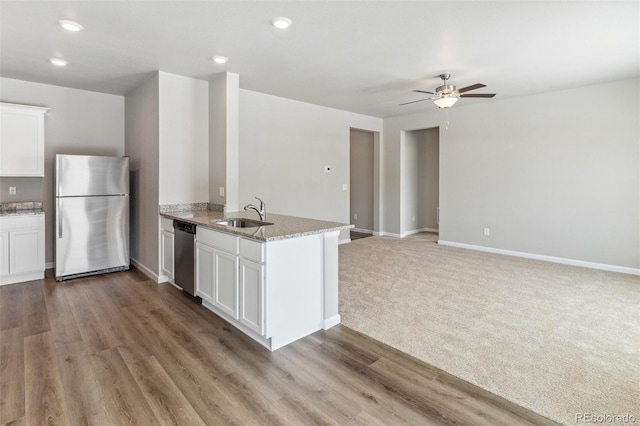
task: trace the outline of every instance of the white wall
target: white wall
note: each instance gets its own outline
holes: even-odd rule
[[[158,253],[159,245],[158,236],[159,218],[158,214],[159,196],[159,135],[160,131],[159,118],[159,74],[155,76],[127,94],[125,98],[126,135],[125,154],[130,157],[131,187],[130,201],[131,205],[130,223],[131,233],[131,257],[154,273],[158,273]]]
[[[366,132],[352,129],[350,133],[350,218],[350,223],[355,225],[356,228],[366,230],[373,231],[374,227],[374,136],[373,132]],[[354,214],[357,214],[357,219],[354,218]]]
[[[379,132],[383,129],[381,119],[240,89],[239,202],[240,206],[255,201],[252,197],[257,196],[265,200],[269,212],[349,223],[349,191],[342,191],[342,184],[349,184],[349,170],[350,128]],[[331,173],[324,173],[325,164],[331,167]]]
[[[45,260],[48,265],[55,261],[54,248],[54,221],[55,217],[54,188],[54,159],[56,154],[105,155],[119,156],[124,155],[124,97],[6,78],[0,78],[0,101],[4,102],[43,106],[51,109],[45,116],[45,178],[0,178],[0,187],[16,186],[18,193],[15,197],[0,192],[1,202],[24,201],[42,201],[45,214]]]
[[[209,173],[208,160],[209,154],[208,119],[209,95],[208,82],[163,72],[159,73],[159,204],[168,204],[209,202]]]
[[[640,118],[639,79],[632,79],[531,96],[501,100],[498,96],[490,101],[465,106],[461,100],[450,112],[449,130],[440,129],[440,240],[632,268],[640,268]],[[400,166],[400,131],[440,126],[443,120],[443,111],[431,110],[427,113],[384,119],[385,232],[400,228]],[[488,238],[483,235],[483,227],[489,227],[492,233]]]
[[[216,204],[224,204],[226,211],[237,211],[239,207],[238,195],[239,189],[238,155],[239,135],[239,75],[232,73],[222,73],[214,77],[209,83],[209,201]],[[220,195],[220,188],[224,188],[224,195]]]

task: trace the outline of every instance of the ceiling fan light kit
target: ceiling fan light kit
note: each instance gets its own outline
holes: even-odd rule
[[[465,94],[465,92],[484,87],[487,85],[479,83],[459,89],[457,89],[455,85],[446,84],[451,76],[451,73],[441,74],[439,76],[443,81],[443,85],[436,87],[435,92],[431,92],[422,90],[414,90],[414,92],[433,94],[433,97],[405,103],[399,105],[404,105],[429,100],[433,100],[435,105],[442,109],[452,107],[457,102],[459,98],[466,97],[487,98],[491,98],[495,96],[495,94]]]
[[[448,108],[452,107],[458,100],[460,98],[454,95],[446,95],[442,97],[434,100],[434,104],[438,106],[440,108]]]

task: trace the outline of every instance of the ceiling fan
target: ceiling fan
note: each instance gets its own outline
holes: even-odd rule
[[[467,94],[466,92],[484,87],[486,87],[486,85],[479,83],[456,90],[456,86],[448,84],[447,83],[451,76],[450,72],[445,74],[440,74],[439,77],[443,80],[443,84],[435,89],[435,92],[431,92],[422,90],[414,90],[414,92],[425,93],[435,95],[435,96],[429,98],[403,103],[399,106],[430,100],[434,100],[434,103],[440,108],[449,108],[455,104],[459,98],[467,97],[484,98],[491,98],[495,96],[495,94],[482,94],[478,93],[474,94]]]

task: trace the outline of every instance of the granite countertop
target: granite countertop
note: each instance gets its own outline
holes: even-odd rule
[[[276,214],[267,213],[266,221],[274,224],[250,228],[237,228],[218,224],[214,222],[234,218],[243,218],[255,220],[259,219],[255,212],[225,212],[206,210],[191,210],[193,211],[161,212],[161,216],[171,219],[176,219],[214,230],[221,231],[260,241],[274,241],[351,228],[355,225]]]
[[[0,203],[0,217],[5,216],[39,215],[44,214],[44,211],[42,207],[42,202],[9,202],[7,203]]]

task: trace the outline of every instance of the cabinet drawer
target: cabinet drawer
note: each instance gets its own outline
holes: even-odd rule
[[[0,231],[6,231],[19,229],[44,227],[44,217],[43,213],[38,215],[18,216],[4,217],[0,218]]]
[[[173,225],[173,221],[174,220],[163,217],[161,217],[161,226],[162,230],[164,230],[173,233],[174,231]]]
[[[255,241],[242,238],[240,240],[240,255],[244,258],[255,261],[255,262],[264,263],[265,259],[265,244]]]
[[[232,254],[239,254],[239,246],[238,241],[240,238],[234,235],[228,234],[207,229],[198,226],[196,230],[197,241],[214,247]]]

